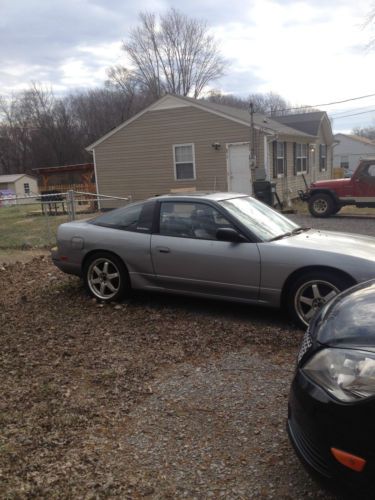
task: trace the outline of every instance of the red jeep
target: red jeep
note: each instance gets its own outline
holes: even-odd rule
[[[338,179],[317,181],[311,184],[307,192],[299,191],[300,198],[308,203],[309,210],[312,216],[317,217],[328,217],[337,213],[344,205],[354,205],[358,207],[375,207],[375,159],[362,159],[351,178]]]

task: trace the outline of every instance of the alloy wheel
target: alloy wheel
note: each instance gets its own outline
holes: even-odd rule
[[[121,276],[118,267],[110,260],[106,258],[97,258],[90,265],[87,272],[87,283],[92,293],[99,299],[108,301],[118,293],[121,283]]]
[[[296,312],[302,322],[307,326],[315,313],[324,305],[340,292],[339,288],[327,281],[319,280],[312,280],[301,285],[298,289],[295,295],[294,304]]]

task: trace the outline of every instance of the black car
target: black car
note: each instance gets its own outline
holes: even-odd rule
[[[354,287],[342,293],[323,307],[311,322],[303,341],[298,357],[297,367],[290,391],[287,428],[290,438],[297,454],[310,473],[330,488],[341,491],[354,498],[375,498],[375,280]]]

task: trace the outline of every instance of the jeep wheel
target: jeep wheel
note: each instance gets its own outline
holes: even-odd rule
[[[323,218],[328,217],[335,212],[336,205],[334,201],[330,195],[325,193],[317,193],[310,198],[308,206],[310,212],[312,216],[317,217]]]

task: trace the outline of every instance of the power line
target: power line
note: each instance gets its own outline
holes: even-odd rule
[[[333,114],[330,113],[332,112],[328,112],[330,116],[334,117],[338,117],[342,115],[345,115],[352,112],[354,113],[358,113],[360,112],[374,109],[375,103],[370,104],[372,105],[362,106],[364,107],[346,108],[345,110],[341,111],[336,111],[338,112],[332,111]]]
[[[328,106],[338,104],[344,103],[348,102],[367,98],[375,96],[375,94],[368,94],[370,95],[365,95],[347,99],[339,101],[332,102],[313,105],[288,108],[282,109],[277,111],[289,111],[301,109],[311,108],[315,108],[324,106]]]
[[[330,115],[331,118],[338,119],[354,116],[361,115],[363,114],[375,112],[375,109],[372,109],[372,110],[360,112],[359,113],[355,113],[342,116],[340,116]]]

